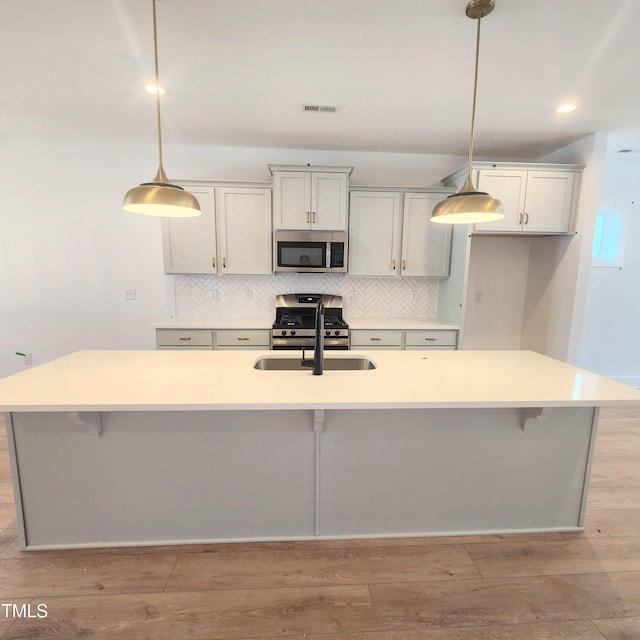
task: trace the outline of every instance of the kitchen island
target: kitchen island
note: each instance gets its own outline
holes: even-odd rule
[[[375,352],[375,370],[329,371],[318,377],[309,371],[255,370],[257,358],[290,358],[292,352],[222,351],[83,351],[0,380],[0,410],[5,410],[21,546],[28,549],[231,541],[558,531],[579,531],[583,526],[599,406],[640,403],[639,390],[531,352],[517,351]],[[326,353],[325,358],[352,358],[363,355],[353,351]]]

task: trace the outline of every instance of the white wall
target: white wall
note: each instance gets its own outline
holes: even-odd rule
[[[465,349],[521,349],[521,343],[526,290],[530,262],[529,257],[532,238],[510,238],[473,236],[471,245],[463,345]]]
[[[606,142],[606,134],[594,134],[539,160],[542,162],[583,164],[587,166],[582,175],[580,197],[576,222],[576,237],[543,238],[531,244],[529,279],[525,303],[522,348],[530,349],[574,364],[578,362],[589,274],[591,250],[595,222],[602,185]]]
[[[130,187],[152,178],[156,170],[155,146],[52,142],[0,141],[0,376],[24,370],[24,360],[14,352],[32,353],[35,365],[79,349],[152,348],[155,342],[151,324],[167,317],[166,278],[163,273],[160,220],[122,212],[122,197]],[[351,184],[403,186],[439,186],[439,180],[465,163],[463,157],[249,148],[166,147],[164,164],[171,179],[202,179],[271,181],[267,164],[327,164],[355,166]],[[136,288],[137,301],[123,301],[123,288]]]
[[[624,254],[622,269],[612,268],[591,268],[588,289],[579,360],[580,366],[609,377],[640,387],[640,297],[637,293],[640,289],[640,234],[640,162],[632,157],[618,156],[609,152],[605,166],[604,179],[600,207],[604,209],[620,209],[623,213],[623,226]]]

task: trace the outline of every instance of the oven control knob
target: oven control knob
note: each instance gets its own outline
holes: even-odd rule
[[[334,336],[340,336],[340,330],[335,330],[334,334],[336,335]]]
[[[287,335],[287,331],[286,330],[282,330],[281,333],[282,336],[286,336]]]
[[[291,336],[295,336],[296,335],[296,331],[295,330],[291,330],[290,334]]]
[[[325,334],[328,338],[331,334],[331,331],[327,330],[326,329]]]

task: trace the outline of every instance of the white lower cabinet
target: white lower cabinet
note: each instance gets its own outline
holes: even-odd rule
[[[398,350],[402,348],[402,331],[388,330],[373,331],[371,330],[351,330],[350,334],[351,344],[351,348],[389,348]]]
[[[456,349],[457,339],[457,331],[453,330],[417,330],[413,331],[406,331],[405,336],[405,344],[407,350],[430,349]]]
[[[428,277],[449,277],[452,229],[450,225],[440,225],[431,222],[431,213],[436,204],[445,197],[447,193],[375,191],[354,191],[350,195],[350,237],[348,274],[354,276]]]
[[[209,350],[213,349],[213,331],[209,329],[156,329],[156,344],[158,350],[184,349],[191,350]]]
[[[356,329],[350,331],[351,339],[351,348],[374,350],[384,349],[393,350],[455,350],[457,343],[457,330],[446,330],[442,329],[430,330],[360,330]]]
[[[268,350],[270,346],[271,331],[267,329],[252,329],[248,330],[234,329],[156,329],[156,344],[158,350],[175,350],[179,349],[190,350],[209,350],[216,349],[220,350],[243,349],[261,349]]]
[[[216,348],[220,350],[249,349],[263,349],[268,350],[270,347],[271,330],[215,330]]]
[[[200,203],[202,214],[194,218],[163,218],[163,241],[165,274],[272,274],[272,245],[271,190],[266,188],[219,186],[188,186],[184,188],[194,195]]]

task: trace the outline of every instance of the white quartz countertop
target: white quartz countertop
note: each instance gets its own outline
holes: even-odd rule
[[[154,324],[153,327],[159,329],[271,329],[274,318],[227,318],[202,318],[172,319]],[[352,318],[345,315],[345,319],[351,329],[383,330],[387,329],[392,330],[457,330],[459,326],[441,321],[435,318],[427,319],[385,318]]]
[[[244,329],[266,329],[271,330],[273,322],[273,318],[266,319],[261,318],[188,318],[186,319],[174,319],[168,320],[154,324],[153,327],[157,329]]]
[[[321,409],[547,407],[562,406],[599,406],[640,403],[640,390],[529,351],[380,351],[368,354],[378,367],[374,370],[356,371],[325,371],[323,376],[313,376],[311,370],[291,371],[256,370],[253,366],[258,357],[292,357],[300,352],[244,351],[81,351],[0,380],[0,411],[119,411]],[[325,358],[361,356],[367,351],[328,352]]]
[[[387,329],[392,330],[458,330],[458,325],[444,322],[435,318],[427,319],[385,318],[353,318],[345,316],[345,320],[349,326],[350,329],[355,330],[361,329],[365,330],[383,330]]]

